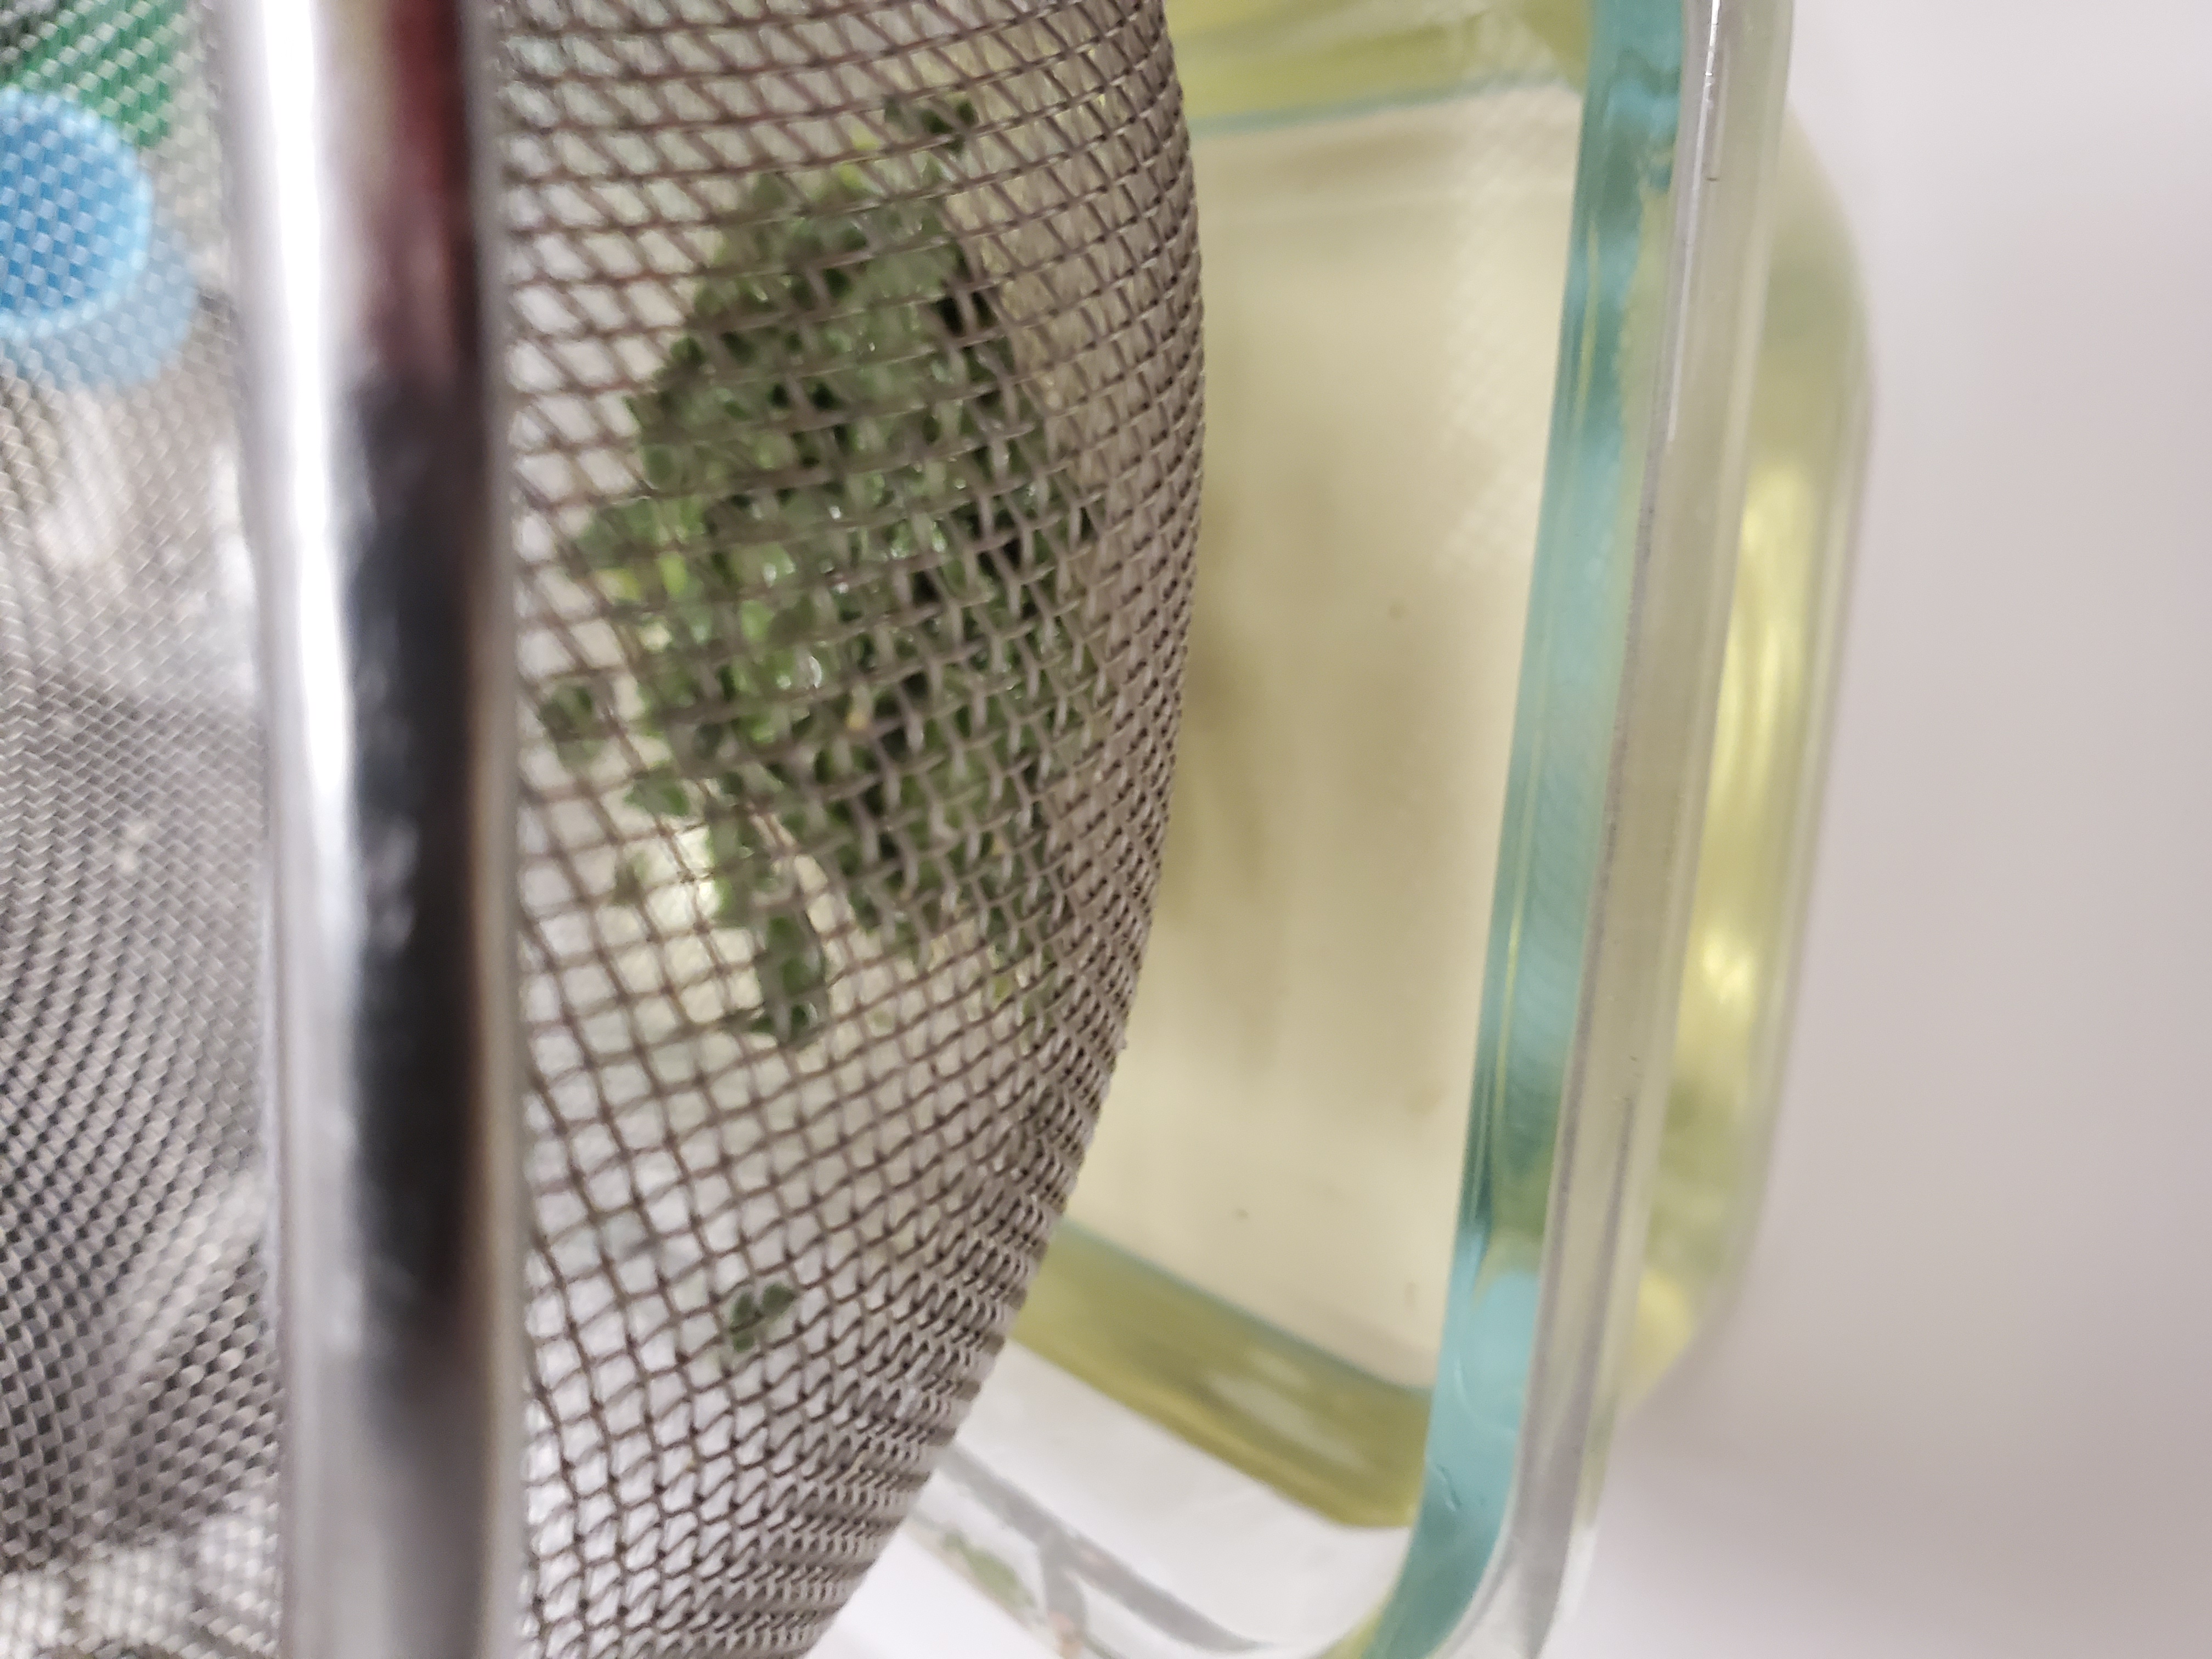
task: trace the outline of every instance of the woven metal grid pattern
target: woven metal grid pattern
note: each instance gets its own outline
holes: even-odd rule
[[[264,1516],[275,1473],[274,1363],[261,1297],[259,1247],[267,1214],[259,1131],[260,763],[251,672],[251,581],[237,523],[229,320],[220,234],[220,190],[199,18],[181,0],[0,0],[1,219],[7,226],[0,341],[0,1656],[120,1650],[210,1655],[266,1648],[275,1590],[274,1536]]]
[[[1121,1038],[1150,908],[1168,793],[1197,502],[1198,317],[1188,154],[1158,8],[1121,0],[711,5],[678,0],[536,0],[515,8],[507,44],[526,720],[525,969],[536,1128],[531,1620],[544,1652],[798,1654],[811,1644],[903,1515],[996,1352],[1069,1188]]]
[[[810,1646],[899,1521],[990,1363],[1072,1181],[1121,1036],[1154,884],[1170,775],[1197,497],[1197,295],[1188,158],[1160,15],[1151,3],[760,4],[759,0],[514,1],[501,10],[525,744],[524,959],[533,1141],[527,1652],[793,1655]],[[260,817],[248,568],[236,520],[229,312],[202,17],[183,0],[0,0],[0,85],[92,113],[144,173],[157,270],[88,334],[0,364],[0,1654],[274,1654],[277,1610],[275,1365],[260,1279],[268,1217],[259,1102]],[[48,298],[124,246],[103,220]],[[70,155],[40,177],[86,200]]]

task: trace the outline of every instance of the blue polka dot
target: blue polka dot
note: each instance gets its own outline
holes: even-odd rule
[[[122,384],[149,378],[175,354],[187,331],[196,298],[179,247],[157,221],[152,186],[131,144],[115,128],[65,100],[48,94],[0,90],[0,362],[26,379],[67,385]]]

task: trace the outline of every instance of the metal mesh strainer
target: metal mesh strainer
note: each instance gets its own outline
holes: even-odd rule
[[[1067,1193],[1118,1044],[1148,917],[1168,793],[1195,517],[1199,371],[1193,203],[1177,95],[1157,0],[506,0],[472,46],[496,110],[504,266],[494,280],[516,625],[490,668],[520,693],[520,984],[530,1244],[515,1313],[530,1354],[521,1455],[524,1649],[533,1655],[787,1655],[810,1647],[898,1522],[992,1359]],[[234,352],[299,271],[281,237],[230,246],[219,205],[222,144],[268,150],[267,54],[281,36],[330,61],[358,63],[363,106],[405,81],[433,87],[456,9],[427,0],[190,6],[182,0],[0,0],[0,1652],[320,1653],[306,1565],[332,1559],[295,1510],[360,1484],[361,1539],[392,1534],[399,1477],[345,1464],[347,1411],[322,1356],[368,1352],[365,1423],[439,1423],[445,1304],[415,1306],[374,1276],[465,1225],[495,1259],[498,1211],[413,1169],[389,1176],[422,1213],[356,1282],[312,1275],[329,1182],[321,1102],[291,1054],[264,1122],[268,1031],[301,1032],[303,927],[356,941],[360,1019],[390,963],[477,920],[414,916],[385,901],[468,825],[438,794],[438,723],[471,720],[465,672],[444,714],[412,683],[391,702],[417,725],[310,749],[342,769],[300,780],[289,638],[313,599],[295,515],[261,549],[278,740],[268,745],[249,647],[257,602],[237,501],[321,433],[240,446]],[[301,900],[295,803],[377,775],[416,841],[363,836],[359,937]],[[383,1127],[421,1127],[449,1097],[379,1103],[429,1075],[465,1097],[468,1067],[429,1022],[397,1060],[358,1034],[342,1091],[374,1168]],[[392,406],[362,489],[404,524],[465,470]],[[362,565],[332,672],[374,702],[378,569]],[[440,273],[397,259],[375,292],[386,339],[435,313]],[[394,1633],[471,1630],[472,1608],[437,1605],[360,1624],[348,1652],[422,1651]],[[264,72],[262,124],[219,120],[210,38]],[[446,619],[398,548],[423,633],[389,641],[380,672],[406,678]],[[278,974],[264,980],[266,768],[277,792]],[[425,1510],[419,1561],[442,1546],[449,1517]],[[381,1318],[430,1347],[374,1347]],[[247,196],[285,157],[246,154]],[[425,173],[426,212],[466,192]],[[463,1406],[445,1455],[477,1455]],[[295,405],[246,400],[253,431]],[[387,1583],[393,1605],[444,1594]]]

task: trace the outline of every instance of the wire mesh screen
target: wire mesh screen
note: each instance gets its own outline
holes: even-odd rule
[[[252,583],[237,523],[230,337],[218,163],[200,18],[182,0],[0,0],[0,1656],[126,1650],[217,1652],[257,1645],[274,1604],[274,1363],[259,1282],[266,1200],[259,1129],[261,763],[251,669]]]
[[[1164,822],[1196,503],[1197,312],[1188,161],[1159,11],[1121,0],[709,6],[672,0],[538,0],[515,9],[507,47],[525,674],[533,709],[526,769],[526,991],[537,1133],[532,1619],[546,1652],[798,1653],[810,1645],[903,1515],[996,1352],[1074,1177],[1133,994]]]
[[[524,726],[523,976],[532,1142],[527,1652],[783,1656],[809,1648],[898,1522],[988,1367],[1068,1190],[1119,1043],[1148,918],[1168,797],[1196,511],[1199,367],[1189,164],[1158,6],[1137,0],[507,0],[497,31]],[[230,312],[204,13],[188,0],[0,0],[0,1654],[274,1654],[277,1644],[276,1370],[264,1279],[269,1206],[261,1124],[261,764],[251,664],[252,585],[237,517]]]

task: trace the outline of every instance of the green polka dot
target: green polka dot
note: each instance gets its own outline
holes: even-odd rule
[[[178,50],[184,25],[184,0],[0,0],[0,83],[69,98],[118,128],[143,149],[158,144],[168,133]]]

